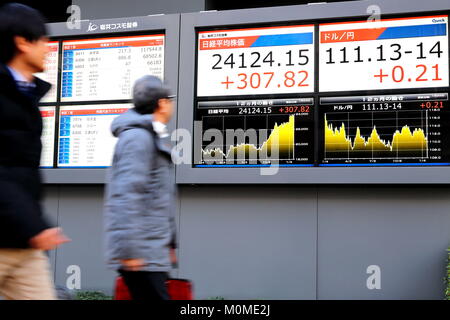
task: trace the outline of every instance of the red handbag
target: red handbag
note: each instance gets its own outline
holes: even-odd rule
[[[174,279],[170,278],[166,283],[169,296],[171,300],[193,300],[193,289],[192,282],[186,279]],[[115,287],[114,300],[132,300],[130,293],[122,277],[118,276],[116,279]]]
[[[174,278],[170,279],[166,282],[169,296],[171,300],[193,300],[193,290],[192,283],[190,280],[184,279],[172,279]]]
[[[119,276],[116,279],[115,285],[114,300],[132,300],[128,289],[124,281],[123,277]]]

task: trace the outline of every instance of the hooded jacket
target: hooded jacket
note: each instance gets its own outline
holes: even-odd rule
[[[143,258],[146,266],[141,271],[169,271],[171,266],[168,249],[176,247],[175,205],[175,185],[173,179],[173,173],[174,167],[171,159],[170,146],[165,144],[153,130],[152,115],[142,115],[131,109],[115,119],[110,127],[114,136],[119,137],[115,148],[112,165],[108,174],[108,182],[105,193],[104,219],[105,231],[106,261],[109,267],[117,270],[121,267],[120,260]]]
[[[50,88],[50,84],[38,78],[34,80],[36,87],[30,95],[23,94],[17,87],[15,81],[6,66],[0,64],[0,248],[28,248],[30,239],[42,231],[50,227],[42,216],[42,210],[40,202],[42,190],[39,168],[41,152],[41,144],[42,120],[37,104]]]

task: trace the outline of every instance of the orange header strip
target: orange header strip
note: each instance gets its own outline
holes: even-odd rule
[[[156,35],[151,35],[130,36],[120,37],[98,38],[94,38],[88,39],[90,38],[85,39],[75,40],[69,40],[63,41],[63,45],[71,43],[87,41],[91,41],[110,40],[115,40],[120,39],[126,41],[124,40],[133,39],[147,37],[155,37],[164,36],[164,34],[154,34]]]
[[[125,112],[129,109],[127,108],[113,108],[109,109],[98,109],[78,110],[61,110],[60,114],[62,115],[60,116],[71,115],[92,115],[113,114],[120,114]]]
[[[85,49],[106,48],[110,48],[126,46],[127,47],[133,47],[154,46],[163,45],[164,43],[163,39],[150,39],[146,40],[125,41],[107,42],[84,43],[76,44],[64,44],[64,50]]]
[[[288,28],[303,27],[313,27],[315,26],[311,24],[309,25],[299,25],[279,26],[269,27],[253,28],[233,29],[218,30],[206,31],[202,31],[198,32],[199,34],[208,33],[227,32],[242,31],[253,30],[257,30],[276,29]]]
[[[448,15],[438,15],[436,16],[432,16],[412,17],[399,18],[385,19],[381,19],[378,21],[389,21],[406,20],[421,19],[434,18],[438,18],[447,17],[448,19]],[[326,23],[320,24],[320,26],[331,25],[349,24],[358,23],[373,23],[373,21],[361,20],[357,21],[340,22],[330,23]]]
[[[44,111],[40,111],[41,113],[41,117],[51,117],[55,116],[55,111],[50,110],[46,110]]]

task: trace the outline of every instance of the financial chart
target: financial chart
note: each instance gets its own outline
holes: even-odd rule
[[[321,134],[319,139],[321,147],[320,160],[322,165],[346,165],[369,164],[376,165],[385,164],[410,165],[414,164],[419,165],[441,164],[449,160],[446,146],[448,141],[448,131],[445,124],[450,120],[448,112],[448,93],[434,94],[424,94],[387,95],[373,96],[331,97],[321,98],[320,103]]]
[[[290,25],[267,27],[203,31],[198,32],[196,96],[197,100],[195,110],[194,166],[199,167],[221,166],[225,167],[236,166],[245,167],[271,165],[292,166],[310,166],[314,164],[314,98],[307,94],[315,91],[314,64],[314,25]]]
[[[290,166],[312,165],[314,156],[313,149],[313,98],[302,98],[300,99],[246,100],[234,100],[207,102],[199,102],[196,123],[196,130],[202,134],[202,144],[195,148],[198,150],[196,165],[200,167],[215,166],[237,166],[270,165],[276,164]]]

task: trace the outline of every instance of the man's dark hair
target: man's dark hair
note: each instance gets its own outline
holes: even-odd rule
[[[10,3],[0,7],[0,63],[6,64],[14,57],[17,51],[14,39],[17,36],[22,37],[29,41],[36,41],[47,35],[44,17],[36,10],[23,4],[15,3]]]
[[[159,99],[172,98],[171,92],[169,88],[156,76],[147,75],[135,81],[133,88],[133,98],[134,108],[138,113],[143,114],[150,114],[154,112],[157,108]]]

